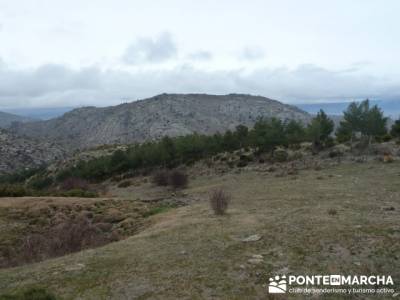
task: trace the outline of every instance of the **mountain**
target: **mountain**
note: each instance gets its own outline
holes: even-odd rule
[[[22,123],[35,121],[35,119],[28,117],[23,117],[18,115],[2,112],[0,110],[0,128],[9,128],[12,124],[14,122],[22,122]]]
[[[283,119],[295,119],[307,122],[310,118],[309,114],[293,106],[287,105],[264,97],[238,94],[222,95],[192,94],[162,94],[151,98],[109,107],[98,108],[94,107],[84,107],[66,113],[61,117],[45,121],[23,124],[14,124],[12,131],[17,134],[57,142],[70,149],[85,148],[106,144],[142,142],[148,140],[160,138],[165,135],[174,136],[189,134],[195,132],[207,134],[218,132],[223,132],[240,124],[252,126],[258,117],[277,117]]]
[[[29,138],[17,136],[4,129],[0,129],[0,174],[7,173],[11,173],[23,169],[39,167],[45,164],[64,158],[66,153],[63,149],[55,144],[55,143],[39,141]]]
[[[4,110],[4,112],[26,117],[37,120],[47,120],[61,116],[65,113],[74,109],[74,107],[41,107],[39,108],[17,108]]]

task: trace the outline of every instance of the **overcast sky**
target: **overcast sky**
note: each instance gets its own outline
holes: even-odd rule
[[[162,93],[246,93],[262,95],[289,103],[344,101],[368,97],[375,99],[396,99],[400,94],[400,1],[396,0],[278,0],[142,0],[0,0],[0,108],[96,105],[104,106],[147,97]]]

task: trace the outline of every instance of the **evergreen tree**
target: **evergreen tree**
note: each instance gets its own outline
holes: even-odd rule
[[[390,132],[393,137],[400,138],[400,117],[398,120],[397,119],[393,125],[392,124],[391,130]]]
[[[330,119],[328,117],[325,112],[321,109],[308,126],[307,131],[309,137],[313,143],[314,147],[319,148],[323,147],[325,143],[329,138],[334,128],[334,122]]]
[[[305,134],[305,129],[301,122],[294,120],[292,120],[285,124],[285,134],[287,138],[287,141],[289,145],[295,145],[300,143],[304,141],[306,133]]]
[[[353,138],[356,133],[360,133],[363,136],[368,137],[369,143],[370,144],[373,137],[382,136],[387,132],[386,128],[387,118],[383,114],[382,110],[377,106],[370,107],[369,99],[367,99],[359,103],[355,102],[350,104],[344,113],[344,119],[341,123],[337,131],[337,136],[341,138],[346,138],[350,137],[352,143]]]

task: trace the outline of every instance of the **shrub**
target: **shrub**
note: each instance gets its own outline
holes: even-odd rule
[[[85,180],[80,178],[74,177],[69,177],[62,182],[61,187],[63,190],[67,190],[78,189],[87,190],[89,186],[88,182]]]
[[[169,172],[166,170],[160,170],[153,174],[152,181],[155,185],[160,186],[167,186],[169,183]]]
[[[390,134],[386,134],[381,137],[381,138],[383,142],[388,142],[393,138]]]
[[[20,197],[27,196],[28,192],[26,190],[22,185],[18,185],[14,184],[13,185],[9,184],[4,184],[6,185],[0,185],[0,197]]]
[[[273,154],[273,157],[276,162],[285,162],[287,161],[289,156],[287,151],[284,149],[276,149]]]
[[[210,205],[215,215],[223,215],[225,214],[231,199],[231,196],[222,189],[216,189],[211,193],[210,198]]]
[[[85,190],[79,189],[73,189],[68,191],[62,192],[61,191],[60,196],[67,197],[75,197],[90,198],[94,198],[98,197],[98,194],[96,192],[92,191]]]
[[[132,182],[128,180],[124,181],[123,181],[120,183],[118,185],[119,188],[124,188],[128,187],[132,185]]]
[[[29,186],[33,188],[33,189],[40,190],[44,189],[52,185],[53,183],[53,179],[50,177],[44,176],[46,177],[38,176],[29,181]]]
[[[55,300],[57,299],[53,294],[42,288],[30,288],[16,293],[0,295],[0,300]]]
[[[383,158],[383,162],[387,163],[391,163],[395,161],[394,160],[392,156],[393,155],[387,154],[385,154]]]
[[[79,217],[81,218],[67,220],[53,227],[48,231],[42,234],[36,233],[31,234],[23,238],[21,245],[18,252],[18,257],[13,258],[10,264],[14,266],[43,260],[48,258],[61,256],[66,254],[80,251],[84,249],[100,246],[105,244],[111,241],[112,236],[102,232],[85,217]]]
[[[327,209],[329,210],[327,211],[329,215],[333,215],[331,216],[336,215],[337,215],[337,210],[332,208],[329,208],[331,209]]]
[[[174,189],[183,188],[187,186],[188,182],[188,175],[183,172],[179,170],[174,170],[170,172],[169,177],[169,183]]]
[[[241,161],[243,160],[239,161],[237,164],[237,167],[242,168],[242,167],[246,167],[248,165],[247,161]]]

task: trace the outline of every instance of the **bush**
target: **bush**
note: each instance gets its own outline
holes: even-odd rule
[[[0,300],[55,300],[57,299],[53,294],[42,288],[30,288],[23,291],[12,294],[10,294],[0,295]]]
[[[79,189],[73,189],[68,191],[62,192],[61,191],[60,196],[67,197],[75,197],[90,198],[94,198],[98,197],[98,194],[96,192],[92,191],[85,190]]]
[[[381,137],[382,141],[385,142],[389,142],[393,137],[389,134],[385,134],[385,135]]]
[[[210,198],[210,205],[215,215],[223,215],[225,214],[231,199],[231,196],[222,189],[216,189],[211,193]]]
[[[70,177],[66,179],[61,183],[61,188],[64,190],[69,190],[76,189],[87,190],[89,186],[88,182],[85,180],[80,178],[74,177]]]
[[[167,186],[169,183],[169,172],[166,170],[160,170],[153,174],[152,179],[152,181],[155,185],[160,186]]]
[[[243,160],[239,161],[237,164],[237,167],[242,168],[242,167],[246,167],[248,165],[247,161],[241,161]]]
[[[174,170],[170,172],[169,177],[169,183],[174,189],[183,188],[187,186],[188,182],[188,175],[183,172],[179,170]]]
[[[273,154],[274,161],[279,162],[285,162],[287,161],[289,156],[287,151],[284,149],[276,149]]]
[[[50,177],[44,176],[46,177],[38,176],[29,181],[29,186],[33,188],[33,189],[40,190],[44,189],[52,185],[53,183],[53,179]]]
[[[8,184],[4,184],[6,185],[0,185],[0,197],[20,197],[27,196],[28,192],[26,190],[23,186],[14,184],[15,185]]]
[[[35,262],[54,257],[62,256],[71,253],[80,251],[84,249],[101,246],[112,241],[113,237],[112,234],[106,234],[100,230],[85,217],[79,217],[79,218],[67,220],[53,227],[46,232],[42,233],[33,233],[23,238],[16,254],[18,256],[10,258],[7,266],[15,266],[27,263]]]
[[[120,183],[118,185],[119,188],[124,188],[128,187],[132,185],[132,182],[128,180],[124,181],[123,181]]]

